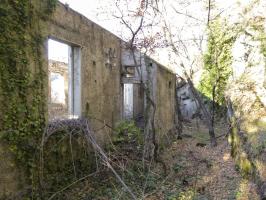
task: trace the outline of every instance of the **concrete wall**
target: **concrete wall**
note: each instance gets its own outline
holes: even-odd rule
[[[199,112],[199,109],[196,100],[195,100],[193,95],[188,84],[186,83],[185,83],[180,87],[178,87],[177,92],[177,96],[179,99],[179,105],[181,113],[183,119],[187,120],[191,120],[195,114]]]
[[[156,89],[155,98],[156,106],[155,121],[155,125],[156,129],[159,134],[160,138],[164,137],[173,129],[176,111],[175,110],[175,96],[176,80],[176,76],[170,71],[162,66],[158,64],[155,65],[157,65],[156,82]]]
[[[81,78],[82,86],[81,95],[81,105],[82,115],[102,120],[113,126],[117,122],[122,119],[123,94],[121,82],[122,65],[134,66],[133,57],[126,51],[121,52],[123,42],[117,37],[89,20],[83,16],[61,4],[60,3],[47,26],[46,33],[48,37],[58,39],[73,45],[77,45],[81,47]],[[153,84],[153,93],[156,104],[156,117],[155,115],[156,128],[160,134],[164,134],[174,127],[175,103],[175,83],[176,77],[172,72],[154,61],[150,59],[150,62],[154,65],[150,76],[154,77]],[[143,116],[144,110],[144,94],[139,84],[134,83],[134,117]],[[136,54],[137,61],[142,67],[142,73],[144,77],[144,82],[147,75],[145,67],[145,60],[138,51]],[[95,129],[101,128],[102,124],[97,122],[97,120],[93,120]],[[105,139],[104,135],[100,133],[96,135],[103,140]]]
[[[47,106],[47,120],[48,118],[48,96],[49,92],[48,69],[48,37],[68,44],[81,50],[81,75],[80,79],[81,83],[81,106],[82,116],[89,116],[92,120],[93,129],[98,129],[104,125],[95,119],[99,119],[112,126],[121,119],[121,115],[122,95],[120,81],[121,73],[120,75],[121,58],[120,54],[121,46],[120,47],[121,40],[117,37],[84,17],[78,13],[60,3],[58,3],[55,11],[49,20],[40,24],[40,32],[46,39],[42,53],[44,65],[44,70],[47,74],[46,84],[43,92],[46,94]],[[0,198],[5,194],[14,193],[19,192],[24,182],[23,173],[19,171],[7,146],[0,141]],[[106,131],[98,131],[96,137],[101,144],[106,141],[108,137],[106,136],[108,129],[103,129]],[[34,60],[30,58],[29,67],[33,74],[35,73]],[[35,1],[37,7],[42,5],[39,1]]]
[[[139,51],[135,51],[135,56],[138,65],[141,66],[140,71],[140,77],[136,72],[136,76],[128,78],[124,77],[123,80],[126,83],[130,82],[134,84],[133,96],[134,112],[134,118],[137,119],[138,125],[143,125],[140,120],[144,120],[145,112],[145,93],[143,88],[141,88],[141,82],[146,83],[147,79],[151,81],[151,88],[150,92],[153,100],[156,105],[155,118],[155,127],[158,135],[158,139],[166,135],[174,127],[175,109],[175,97],[176,79],[176,75],[171,71],[158,63],[152,59],[142,54]],[[124,50],[122,53],[122,66],[135,66],[135,65],[131,51]]]
[[[144,91],[140,84],[134,84],[133,87],[133,96],[134,94],[133,103],[133,115],[136,120],[137,118],[137,120],[142,118],[144,113]]]
[[[122,91],[121,92],[120,77],[121,55],[120,51],[121,47],[121,40],[117,37],[89,20],[83,16],[62,4],[59,3],[50,21],[44,24],[46,37],[58,40],[66,43],[72,46],[80,47],[81,51],[81,108],[82,116],[89,116],[92,120],[94,128],[98,130],[102,125],[97,119],[104,121],[112,126],[121,119]],[[104,140],[103,133],[99,133],[98,136],[100,140]]]
[[[22,171],[17,167],[11,152],[9,152],[9,147],[1,141],[0,142],[0,200],[3,196],[3,200],[5,196],[15,192],[19,192],[20,189],[23,188],[23,183],[25,183],[25,178]]]

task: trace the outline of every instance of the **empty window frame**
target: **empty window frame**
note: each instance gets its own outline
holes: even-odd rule
[[[81,113],[81,79],[80,77],[81,73],[80,69],[81,65],[80,59],[81,55],[80,48],[76,46],[70,45],[66,43],[56,41],[56,40],[48,39],[48,61],[49,83],[48,108],[49,120],[61,119],[76,118],[80,117]]]

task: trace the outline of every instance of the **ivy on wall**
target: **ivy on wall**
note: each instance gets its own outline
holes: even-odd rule
[[[0,6],[0,114],[0,132],[1,140],[7,143],[19,166],[23,167],[31,179],[33,170],[36,164],[35,159],[42,133],[45,125],[46,107],[45,81],[46,77],[44,70],[42,59],[42,48],[44,41],[40,27],[41,20],[47,19],[54,9],[56,5],[56,0],[39,1],[21,0],[2,0]]]

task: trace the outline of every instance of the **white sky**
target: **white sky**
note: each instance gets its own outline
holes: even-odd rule
[[[68,63],[68,54],[69,46],[66,44],[49,39],[48,42],[48,58],[49,60],[53,60],[63,62]]]
[[[129,31],[125,26],[120,24],[119,20],[114,18],[112,14],[118,15],[120,14],[115,12],[116,10],[114,0],[59,0],[63,3],[67,3],[70,7],[108,30],[126,40],[131,37]],[[166,9],[172,10],[171,12],[169,11],[166,16],[168,20],[173,23],[172,26],[173,29],[183,29],[185,22],[186,16],[180,15],[177,16],[175,12],[169,7],[176,4],[176,0],[167,0],[167,6],[170,6]],[[185,13],[193,12],[193,17],[200,18],[204,21],[207,16],[202,16],[203,9],[201,0],[196,2],[198,0],[192,0],[194,3],[189,3],[185,6],[187,10],[180,10]],[[165,65],[169,67],[174,65],[169,63],[169,59],[168,50],[164,49],[160,49],[162,50],[157,51],[153,56],[156,60]],[[187,27],[187,31],[183,35],[183,37],[188,37],[192,38],[198,32],[204,30],[198,26],[196,27]],[[128,1],[133,5],[128,5],[134,7],[139,1],[139,0]],[[192,20],[194,24],[197,22]],[[122,7],[123,9],[123,5],[118,5]],[[225,1],[231,1],[229,0],[222,0]],[[171,68],[174,70],[176,68]]]
[[[117,29],[121,29],[121,25],[117,26],[119,24],[117,20],[114,20],[110,14],[112,10],[115,11],[116,9],[114,4],[115,0],[59,0],[60,2],[68,4],[71,8],[78,12],[112,32],[118,34],[122,33]],[[187,2],[182,4],[183,8],[177,7],[178,10],[184,13],[192,13],[193,17],[204,20],[206,20],[207,16],[207,11],[206,16],[202,15],[204,9],[202,5],[203,5],[204,0],[186,0],[188,1],[180,0],[166,0],[165,3],[167,6],[177,5],[177,2]],[[235,4],[237,0],[216,0],[217,7],[222,7],[228,9],[234,4]],[[173,12],[169,12],[168,15],[169,19],[175,22],[175,24],[184,23],[184,19],[185,17],[181,15],[177,15]],[[128,2],[135,4],[139,2],[139,0],[133,0]],[[243,0],[243,2],[248,2],[251,0]],[[109,15],[109,17],[105,17]],[[243,5],[242,1],[241,2]]]
[[[183,40],[186,39],[196,38],[203,35],[206,37],[205,29],[207,20],[206,1],[202,0],[165,0],[168,12],[164,14],[171,25],[172,32],[176,32],[181,36]],[[118,13],[113,13],[116,9],[115,4],[115,0],[58,0],[63,3],[67,3],[71,8],[85,16],[103,27],[108,30],[121,37],[125,39],[123,36],[127,35],[127,30],[124,26],[119,23],[119,21],[113,18],[112,14],[120,14]],[[231,20],[235,21],[238,17],[236,13],[240,8],[237,2],[241,2],[242,6],[247,4],[252,0],[216,0],[217,11],[212,11],[213,17],[222,10],[225,10],[221,13],[224,15],[230,16]],[[153,56],[161,63],[169,67],[173,65],[169,59],[169,53],[167,49],[161,50],[161,49]],[[192,57],[200,52],[195,48],[195,44],[186,44]],[[201,23],[194,19],[178,14],[173,11],[172,6],[173,6],[179,11],[190,15],[202,21]],[[135,4],[140,0],[132,0],[128,2]],[[186,63],[184,64],[190,65]]]

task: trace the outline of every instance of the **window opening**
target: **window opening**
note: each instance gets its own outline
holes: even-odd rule
[[[75,47],[65,43],[56,41],[57,40],[48,39],[48,61],[49,83],[48,108],[49,120],[62,119],[72,118],[76,118],[80,116],[80,93],[81,95],[80,89],[81,85],[80,78],[80,47]]]

